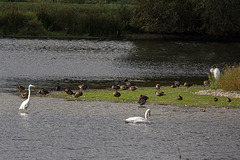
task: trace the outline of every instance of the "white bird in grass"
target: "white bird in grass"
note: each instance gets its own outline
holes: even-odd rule
[[[31,93],[30,89],[31,87],[35,87],[35,86],[30,84],[28,88],[29,93],[28,96],[27,100],[23,101],[19,109],[20,110],[26,110],[28,108],[30,100],[30,91]]]
[[[220,70],[217,68],[211,68],[210,71],[214,76],[214,77],[217,81],[220,77]]]
[[[151,114],[150,113],[150,109],[147,109],[145,113],[145,118],[141,117],[131,117],[124,120],[125,123],[150,123],[152,122],[148,121],[149,117]]]

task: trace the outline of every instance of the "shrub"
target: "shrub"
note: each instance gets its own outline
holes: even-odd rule
[[[240,65],[235,64],[232,66],[227,65],[223,74],[222,73],[219,80],[215,82],[216,87],[220,89],[231,91],[239,91],[240,89]]]

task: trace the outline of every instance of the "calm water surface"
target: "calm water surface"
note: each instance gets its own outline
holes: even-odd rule
[[[226,64],[240,63],[240,43],[220,43],[198,42],[152,41],[120,41],[106,40],[102,41],[98,40],[39,40],[17,39],[0,39],[0,87],[9,92],[18,82],[24,85],[32,83],[40,87],[53,88],[58,84],[67,87],[76,88],[80,83],[84,83],[88,84],[90,88],[104,88],[112,86],[112,84],[122,82],[126,76],[140,86],[152,86],[159,82],[162,85],[168,85],[179,79],[182,84],[186,81],[196,84],[202,84],[202,81],[207,79],[207,75],[211,66],[218,66],[222,71]]]
[[[140,86],[152,86],[158,83],[162,85],[168,85],[177,80],[181,82],[188,81],[199,84],[206,79],[209,72],[209,68],[213,65],[217,66],[222,70],[226,64],[238,63],[240,58],[240,43],[174,42],[154,41],[70,40],[38,40],[16,39],[0,39],[0,143],[0,159],[23,160],[34,160],[57,159],[61,160],[104,159],[122,159],[126,160],[139,159],[167,159],[171,160],[180,159],[224,159],[240,159],[240,126],[239,109],[207,108],[207,112],[199,112],[200,108],[194,107],[189,108],[159,105],[145,105],[152,109],[151,124],[147,125],[142,124],[136,125],[123,123],[123,119],[133,116],[143,116],[146,109],[140,108],[135,104],[103,102],[79,102],[39,97],[33,97],[27,115],[19,114],[18,109],[23,100],[19,98],[15,86],[20,83],[26,86],[31,83],[37,86],[33,92],[42,87],[52,90],[57,85],[74,89],[81,83],[85,83],[91,88],[108,88],[115,84],[121,83],[126,76]]]
[[[123,119],[133,116],[143,116],[146,108],[138,108],[137,104],[112,103],[108,102],[100,102],[68,101],[60,99],[33,97],[27,115],[22,115],[18,113],[18,108],[22,100],[12,94],[0,93],[1,108],[0,117],[0,151],[1,159],[22,160],[35,160],[56,159],[60,160],[105,159],[122,159],[126,160],[139,159],[163,160],[188,159],[235,160],[240,159],[240,126],[239,109],[207,108],[207,112],[199,112],[200,108],[194,107],[180,107],[157,105],[145,106],[152,109],[150,120],[154,123],[148,125],[142,124],[124,124]]]

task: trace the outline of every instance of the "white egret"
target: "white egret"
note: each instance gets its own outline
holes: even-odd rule
[[[220,77],[220,70],[217,68],[211,68],[210,71],[213,75],[216,80],[218,80]]]
[[[35,87],[35,86],[30,84],[28,88],[29,93],[28,96],[27,100],[23,101],[19,109],[20,110],[26,110],[28,108],[30,100],[30,91],[31,93],[30,89],[31,87]]]
[[[150,109],[147,109],[145,113],[145,118],[141,117],[131,117],[124,120],[125,123],[150,123],[150,121],[148,121],[149,117],[151,114],[150,113]]]

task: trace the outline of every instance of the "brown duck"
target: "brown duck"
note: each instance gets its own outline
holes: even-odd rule
[[[177,98],[177,100],[183,100],[183,97],[179,95]]]
[[[22,85],[18,83],[18,85],[16,87],[18,90],[20,92],[26,89],[25,88],[23,85]]]
[[[114,91],[113,94],[113,96],[118,97],[122,96],[120,95],[122,94],[117,91]]]
[[[48,94],[49,92],[49,91],[43,88],[42,88],[38,90],[38,93],[41,94]]]
[[[83,92],[79,91],[78,91],[74,93],[73,96],[75,98],[77,98],[83,95]]]
[[[164,92],[160,91],[156,91],[155,94],[157,96],[161,96],[166,95]]]
[[[73,91],[68,88],[69,89],[65,89],[65,92],[69,95],[73,95]]]

